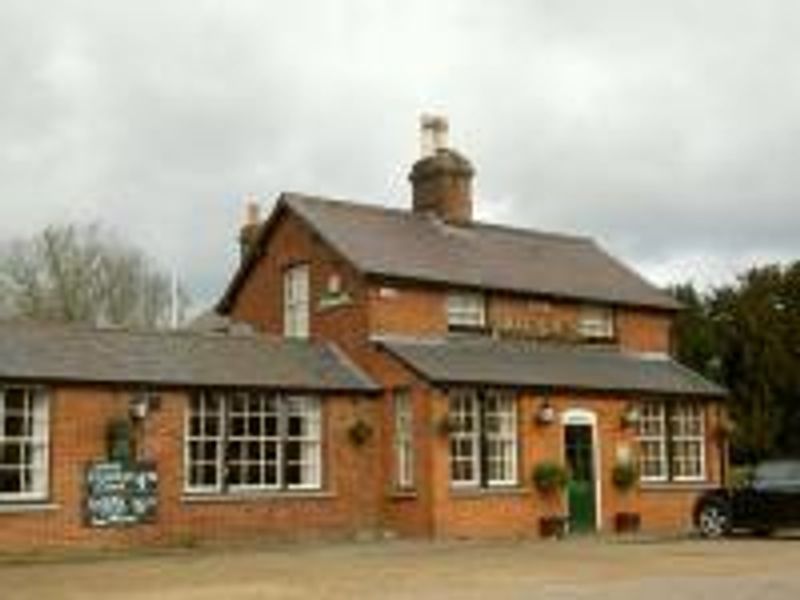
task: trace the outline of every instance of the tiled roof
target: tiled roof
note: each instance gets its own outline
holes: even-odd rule
[[[454,285],[671,310],[680,308],[676,301],[644,280],[629,268],[608,254],[589,238],[539,232],[474,222],[466,226],[452,226],[433,218],[406,211],[287,193],[282,195],[276,213],[286,206],[303,219],[328,243],[364,273]],[[220,305],[220,309],[226,310],[258,257],[255,251],[243,264],[231,283]],[[260,245],[269,231],[269,221],[262,229]]]
[[[335,346],[253,335],[203,334],[188,332],[137,332],[23,323],[0,323],[0,380],[14,380],[165,385],[251,387],[341,391],[373,391],[377,389],[374,383],[345,357]]]
[[[610,391],[703,397],[719,397],[727,394],[724,389],[664,355],[634,354],[606,348],[583,348],[489,339],[398,339],[382,339],[379,344],[424,378],[438,384],[478,384],[540,388]]]

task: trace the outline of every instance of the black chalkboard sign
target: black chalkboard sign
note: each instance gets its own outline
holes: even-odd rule
[[[132,525],[154,521],[156,517],[158,478],[154,463],[144,462],[128,464],[115,461],[92,462],[86,470],[86,519],[89,525],[95,527],[108,527]]]

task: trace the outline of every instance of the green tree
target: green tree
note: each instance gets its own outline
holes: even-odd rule
[[[675,321],[674,329],[675,349],[677,359],[682,363],[707,376],[714,379],[719,379],[719,349],[713,322],[710,317],[708,303],[706,297],[701,294],[692,283],[675,285],[668,291],[684,306]]]
[[[784,395],[789,374],[793,366],[785,344],[784,305],[782,301],[782,271],[777,265],[752,269],[740,277],[736,286],[717,290],[712,300],[711,312],[720,340],[722,379],[731,392],[731,413],[737,424],[734,446],[741,458],[750,461],[773,455],[778,449],[777,444],[785,414]]]
[[[729,410],[737,425],[732,442],[734,458],[737,462],[750,462],[769,456],[792,453],[800,454],[800,369],[800,262],[788,266],[770,265],[753,268],[740,275],[734,284],[718,288],[706,294],[701,294],[690,284],[675,286],[671,291],[683,304],[685,309],[676,321],[676,352],[679,360],[724,385],[730,391]]]

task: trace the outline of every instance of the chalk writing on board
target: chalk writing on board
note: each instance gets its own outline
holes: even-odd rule
[[[108,527],[130,525],[155,521],[156,517],[158,478],[154,463],[145,462],[129,464],[112,461],[90,463],[86,473],[86,514],[88,525],[95,527]]]

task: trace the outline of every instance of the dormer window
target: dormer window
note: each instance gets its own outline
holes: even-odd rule
[[[486,326],[485,296],[481,293],[473,292],[450,292],[447,299],[447,315],[449,328],[454,329],[459,329],[463,328],[472,329],[480,329]]]
[[[613,308],[599,305],[584,305],[580,311],[578,326],[578,330],[581,336],[590,340],[610,340],[615,337],[614,316]]]

